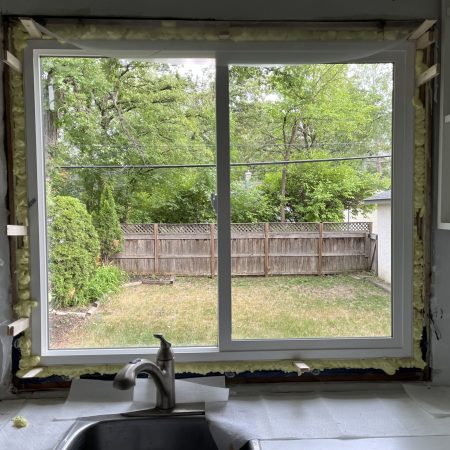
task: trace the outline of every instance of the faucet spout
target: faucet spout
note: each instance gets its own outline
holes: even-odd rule
[[[124,390],[132,388],[135,385],[137,376],[141,373],[146,373],[152,377],[155,383],[157,390],[157,394],[156,409],[166,411],[175,408],[175,380],[174,357],[170,343],[160,334],[153,335],[162,341],[157,356],[156,364],[146,359],[137,359],[125,365],[117,374],[113,383],[114,388]]]

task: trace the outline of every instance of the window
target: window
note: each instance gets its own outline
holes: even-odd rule
[[[150,341],[152,331],[172,330],[178,361],[211,361],[304,358],[363,358],[412,355],[412,234],[413,62],[412,49],[405,44],[383,51],[379,44],[358,43],[258,44],[223,45],[190,43],[182,49],[170,42],[152,59],[158,43],[148,43],[149,56],[126,45],[110,58],[45,42],[31,44],[26,52],[27,132],[29,154],[30,240],[32,255],[32,291],[40,303],[32,318],[33,348],[46,364],[61,363],[122,362],[134,356],[156,353]],[[110,239],[116,250],[102,253],[103,262],[111,261],[132,273],[140,272],[149,283],[172,283],[171,273],[179,274],[169,291],[158,287],[133,296],[132,305],[116,296],[111,309],[101,308],[90,320],[90,330],[78,328],[71,341],[58,340],[56,325],[64,328],[64,320],[55,321],[57,304],[59,317],[73,317],[81,288],[58,276],[57,244],[66,252],[67,227],[83,216],[80,226],[88,237],[81,249],[86,251],[100,235],[101,214],[106,215],[106,230],[110,233],[117,219],[129,238],[121,248],[120,238]],[[331,308],[326,305],[341,288],[332,273],[340,272],[340,265],[364,271],[372,257],[369,225],[349,222],[351,210],[374,203],[373,195],[384,187],[392,192],[392,220],[387,224],[392,252],[392,294],[370,300],[361,290],[361,276],[346,276],[343,283],[359,296],[347,310],[344,302],[353,300],[346,294]],[[348,196],[313,190],[319,185],[344,185],[342,176],[348,181]],[[386,85],[383,94],[369,94],[370,78],[378,75]],[[110,264],[89,289],[96,291],[109,274]],[[301,198],[298,183],[310,186],[308,198]],[[369,152],[365,125],[376,138]],[[58,289],[74,303],[68,312]],[[362,182],[357,196],[355,185],[363,178],[374,182],[368,187]],[[73,214],[60,223],[56,211],[69,212]],[[384,313],[384,326],[368,327]],[[308,297],[321,304],[313,313]],[[365,308],[365,299],[376,306],[370,313]],[[345,128],[335,117],[349,117]],[[348,315],[358,316],[362,322],[346,321]],[[389,184],[374,183],[382,174]],[[312,193],[321,200],[313,208]],[[293,326],[279,327],[288,319]],[[92,280],[94,267],[85,277]],[[121,329],[124,319],[131,327]],[[315,89],[320,82],[328,89]]]

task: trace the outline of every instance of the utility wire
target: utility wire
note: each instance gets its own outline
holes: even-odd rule
[[[59,166],[60,169],[70,170],[83,169],[163,169],[186,168],[212,168],[216,167],[216,164],[210,163],[208,164],[168,164],[164,165],[158,164],[116,165],[73,165]],[[243,162],[235,163],[230,163],[231,167],[259,166],[278,165],[297,164],[314,163],[340,161],[362,160],[388,158],[392,158],[392,155],[382,155],[372,156],[344,157],[337,158],[315,159],[280,161]]]
[[[267,147],[281,148],[288,147],[300,147],[303,149],[308,149],[312,150],[329,145],[337,146],[335,145],[347,146],[360,144],[361,145],[367,145],[368,141],[351,141],[347,142],[337,141],[322,141],[314,143],[311,147],[304,147],[299,143],[288,144],[281,143],[241,144],[231,144],[229,148],[242,148],[257,149]],[[149,145],[150,148],[155,149],[174,149],[197,148],[208,148],[216,149],[216,143],[192,143],[172,145],[170,142],[166,144],[155,144]],[[117,144],[108,144],[109,148],[124,150],[128,150],[121,145]],[[93,147],[104,148],[106,144],[100,143],[89,144],[89,147]]]

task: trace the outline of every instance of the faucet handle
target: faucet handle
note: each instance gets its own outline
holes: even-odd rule
[[[157,360],[162,361],[174,360],[174,354],[171,348],[171,343],[166,340],[163,335],[164,334],[156,333],[152,336],[160,340],[160,347],[157,354]]]
[[[166,340],[163,335],[164,334],[158,333],[153,334],[153,336],[161,341],[161,347],[170,347],[171,345],[171,343]]]

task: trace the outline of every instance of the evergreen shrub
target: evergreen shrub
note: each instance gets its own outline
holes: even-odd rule
[[[91,217],[84,204],[75,198],[67,196],[56,196],[49,203],[48,217],[49,266],[49,290],[51,294],[51,303],[53,307],[65,307],[83,305],[87,303],[87,287],[90,281],[96,274],[99,256],[99,242],[97,233],[93,225]]]
[[[106,263],[113,254],[121,251],[123,247],[123,235],[120,224],[112,191],[110,186],[106,185],[101,193],[98,212],[94,216],[94,223],[99,236],[100,246],[100,254],[103,261]]]

